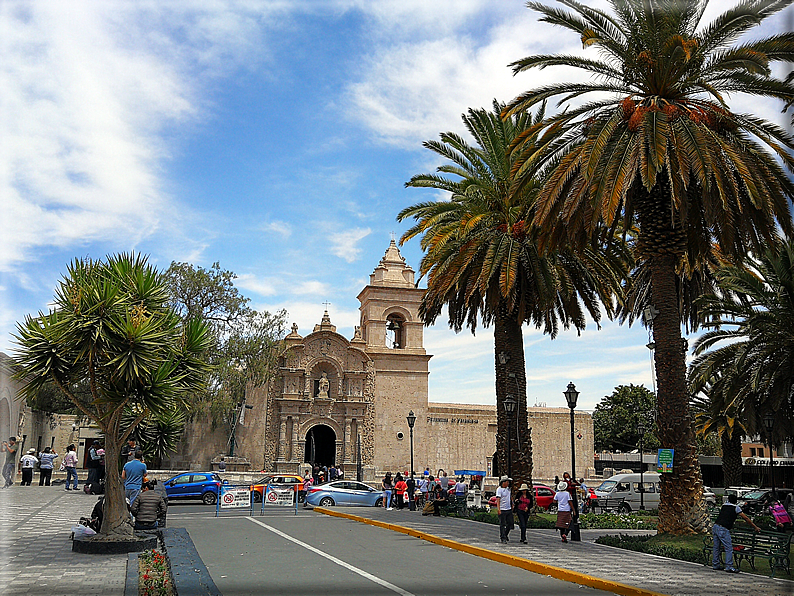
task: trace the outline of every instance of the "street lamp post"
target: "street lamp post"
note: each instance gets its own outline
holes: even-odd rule
[[[361,441],[361,436],[359,433],[357,436],[357,457],[356,478],[358,482],[362,482],[362,464]]]
[[[414,463],[413,440],[413,433],[416,417],[411,409],[407,418],[410,434],[410,478],[414,478]],[[412,494],[409,494],[409,508],[411,511],[415,511],[415,501]]]
[[[763,420],[767,433],[767,441],[769,448],[769,469],[770,483],[773,495],[775,494],[775,488],[773,466],[773,448],[772,433],[774,426],[775,414],[771,411],[769,411],[764,415]]]
[[[643,423],[639,423],[637,428],[639,435],[640,469],[640,510],[645,510],[644,501],[644,494],[645,490],[644,481],[643,443],[644,435],[646,429]]]
[[[508,422],[507,423],[507,475],[512,478],[511,437],[512,416],[516,408],[517,402],[512,394],[507,394],[503,402],[504,408],[507,415]]]
[[[576,483],[575,456],[575,444],[574,411],[580,393],[576,389],[573,383],[570,381],[564,394],[570,410],[570,425],[571,447],[572,464],[571,469],[571,477]],[[571,541],[581,541],[578,523],[579,522],[571,521]],[[574,488],[573,495],[573,503],[574,511],[578,514],[577,492]]]

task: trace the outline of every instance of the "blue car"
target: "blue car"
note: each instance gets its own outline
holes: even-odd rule
[[[305,503],[314,506],[328,507],[336,505],[343,506],[382,506],[382,493],[361,482],[342,480],[310,487],[307,491]]]
[[[201,499],[205,504],[212,505],[217,501],[220,487],[223,483],[219,475],[213,472],[187,472],[173,477],[168,480],[164,483],[166,494],[169,500],[182,498],[189,499]]]

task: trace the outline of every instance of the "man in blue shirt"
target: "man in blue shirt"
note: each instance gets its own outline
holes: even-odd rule
[[[125,482],[125,494],[131,506],[141,491],[143,481],[147,471],[146,465],[142,461],[142,452],[138,449],[134,454],[134,459],[126,463],[122,471],[122,478]]]

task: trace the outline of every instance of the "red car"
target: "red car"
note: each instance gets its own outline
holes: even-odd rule
[[[533,486],[535,497],[536,505],[544,509],[548,510],[554,501],[555,491],[545,485],[535,484]],[[489,499],[489,506],[495,507],[497,503],[497,497],[494,496]]]

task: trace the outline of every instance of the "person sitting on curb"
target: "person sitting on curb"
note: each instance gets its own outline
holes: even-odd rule
[[[446,506],[449,502],[448,491],[442,487],[438,483],[434,487],[434,493],[432,502],[433,506],[433,516],[440,516],[440,508]]]
[[[720,546],[724,547],[726,563],[724,570],[730,573],[739,573],[739,570],[733,566],[733,553],[732,540],[730,532],[734,525],[737,516],[741,516],[744,520],[752,526],[756,532],[760,532],[760,528],[742,511],[741,507],[737,505],[737,497],[735,493],[728,496],[728,502],[721,507],[719,514],[712,528],[713,540],[713,554],[712,565],[714,570],[723,570],[720,561]]]
[[[157,519],[166,514],[167,506],[162,496],[157,492],[153,490],[154,486],[152,482],[145,482],[142,486],[142,491],[134,501],[131,507],[131,512],[135,518],[135,530],[142,530],[155,529],[157,526]]]

